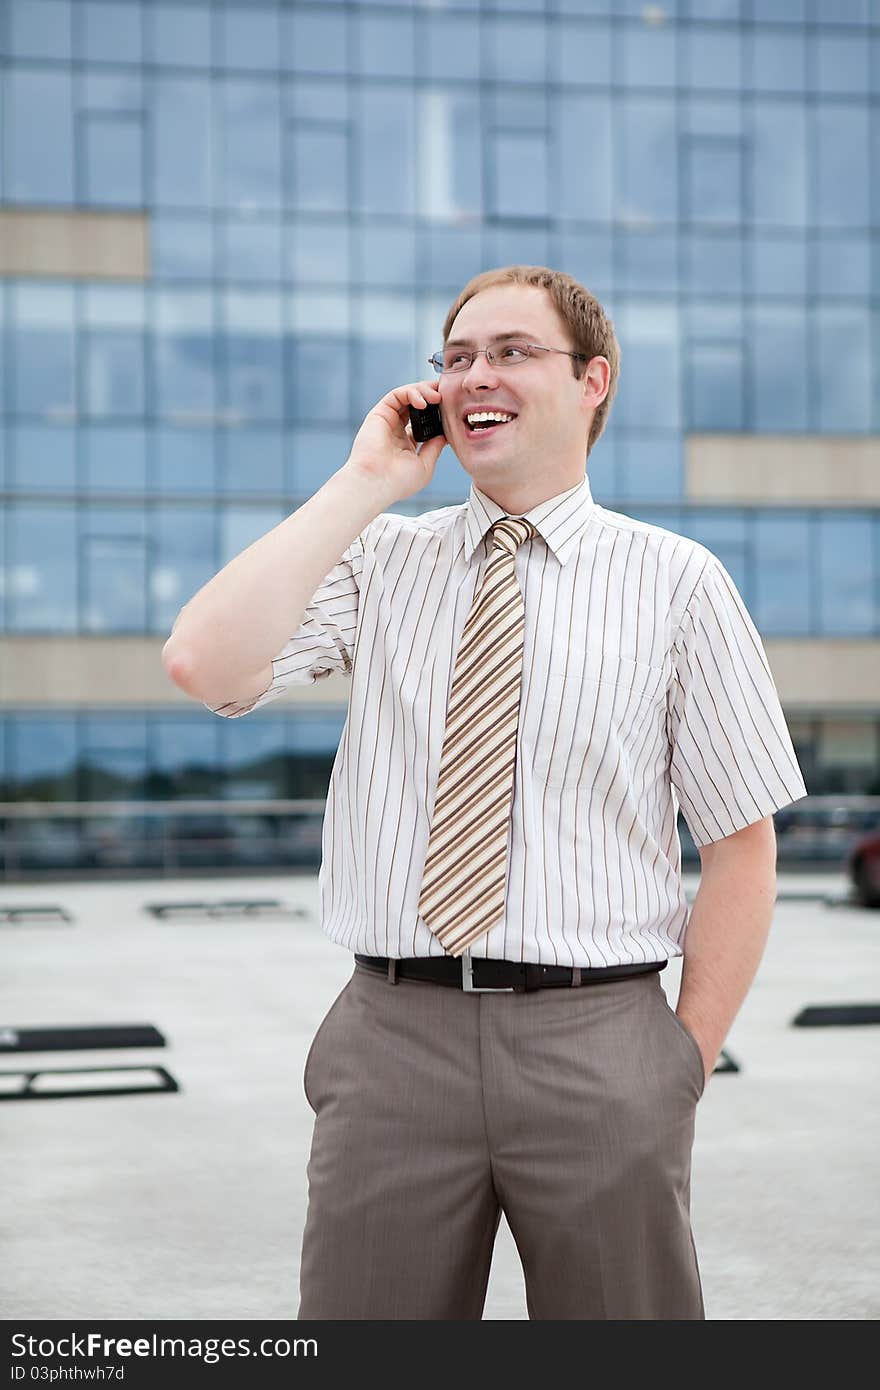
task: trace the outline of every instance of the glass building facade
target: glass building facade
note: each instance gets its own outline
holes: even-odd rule
[[[97,638],[121,661],[130,640],[154,640],[155,664],[181,605],[226,562],[304,502],[344,461],[364,414],[392,385],[427,375],[449,303],[478,270],[514,262],[557,266],[583,281],[605,304],[621,340],[623,370],[607,428],[589,461],[590,488],[599,503],[699,539],[731,572],[772,655],[774,640],[880,642],[880,510],[877,455],[863,454],[864,493],[820,503],[795,491],[760,502],[706,502],[688,488],[687,442],[698,435],[876,442],[880,429],[880,4],[877,0],[481,0],[288,3],[212,0],[3,0],[0,4],[0,222],[41,228],[5,260],[0,285],[0,629],[7,662],[48,643],[57,651],[50,703],[7,697],[0,711],[0,801],[322,796],[345,715],[344,705],[284,701],[241,721],[222,721],[168,687],[168,705],[107,702],[96,675],[93,701],[65,707],[65,660],[93,661]],[[785,708],[810,792],[880,792],[880,699]],[[27,258],[60,217],[70,239],[89,214],[107,215],[105,237],[143,229],[145,262],[114,271]],[[415,512],[465,500],[470,480],[447,448],[430,485],[399,508]]]

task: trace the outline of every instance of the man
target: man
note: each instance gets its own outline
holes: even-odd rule
[[[315,1118],[301,1268],[300,1319],[480,1319],[500,1212],[504,1211],[522,1259],[531,1319],[704,1319],[705,1313],[688,1209],[695,1109],[763,952],[776,895],[773,811],[807,794],[759,637],[724,566],[701,544],[601,507],[592,500],[584,462],[602,431],[617,382],[620,355],[612,324],[584,286],[546,267],[510,267],[475,277],[448,313],[438,377],[391,390],[365,418],[346,463],[307,504],[231,562],[184,609],[163,658],[173,679],[221,716],[239,718],[292,685],[344,670],[353,688],[328,793],[320,883],[324,931],[355,956],[353,974],[317,1029],[303,1079]],[[407,517],[387,509],[425,486],[447,441],[472,481],[467,502]],[[690,915],[680,877],[679,803],[701,854],[703,877]],[[445,433],[415,447],[407,410],[439,403]],[[677,1014],[667,1005],[658,970],[684,954]]]

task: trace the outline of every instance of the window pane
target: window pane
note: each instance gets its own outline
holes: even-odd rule
[[[420,127],[427,137],[419,149],[416,167],[418,214],[423,217],[453,222],[476,221],[483,213],[482,193],[483,181],[482,141],[473,138],[480,125],[479,101],[476,95],[456,90],[433,87],[420,91],[418,98]]]
[[[177,423],[194,423],[193,415],[203,423],[214,418],[215,398],[214,326],[211,296],[208,292],[164,290],[157,293],[155,303],[155,329],[150,341],[155,360],[154,374],[158,412],[175,418]]]
[[[554,201],[554,213],[557,218],[610,222],[612,213],[612,119],[610,102],[607,98],[566,94],[551,104],[555,138],[554,165],[561,171],[557,179],[558,192]],[[590,130],[590,140],[584,142],[583,130]]]
[[[744,239],[740,232],[707,232],[703,234],[696,233],[685,238],[686,262],[686,283],[694,293],[743,296],[745,288]]]
[[[146,456],[146,439],[142,429],[110,426],[95,426],[81,429],[79,433],[81,452],[81,472],[82,484],[85,491],[110,491],[120,493],[142,493],[147,489]]]
[[[506,15],[498,18],[487,18],[484,22],[483,34],[488,40],[488,70],[491,80],[506,82],[528,82],[543,83],[547,76],[546,25],[539,20],[515,19]]]
[[[360,257],[360,266],[355,278],[366,284],[399,285],[411,290],[417,278],[416,265],[416,234],[412,225],[397,226],[369,224],[365,226],[357,240]]]
[[[415,188],[414,174],[415,126],[412,96],[409,92],[386,87],[363,88],[361,117],[357,125],[358,146],[357,169],[357,207],[363,211],[384,214],[398,213],[413,216]]]
[[[158,213],[151,220],[151,235],[152,271],[156,278],[210,280],[214,278],[214,224],[205,217],[179,217]]]
[[[396,382],[413,381],[417,358],[414,303],[410,295],[377,295],[363,294],[359,304],[359,329],[358,340],[360,364],[355,410],[360,419]],[[426,363],[425,372],[416,374],[427,376],[429,370]]]
[[[623,81],[626,86],[644,86],[673,87],[676,81],[675,62],[676,29],[669,25],[640,25],[622,25],[618,31],[620,59]],[[606,66],[602,71],[609,72],[611,66]]]
[[[322,281],[345,284],[351,279],[351,244],[352,230],[348,222],[340,219],[304,219],[295,219],[285,227],[283,246],[285,258],[285,277],[306,284]]]
[[[296,9],[292,11],[285,10],[282,15],[285,37],[284,69],[297,72],[344,73],[347,69],[347,48],[346,31],[349,18],[344,14],[322,12],[316,9],[302,10]]]
[[[139,117],[108,113],[104,115],[89,114],[84,121],[85,175],[84,195],[86,203],[125,207],[142,207],[145,203],[143,180],[143,146],[142,123]]]
[[[355,72],[372,76],[390,76],[397,77],[401,74],[410,74],[414,69],[414,21],[412,15],[397,15],[391,16],[362,13],[353,16],[353,25]]]
[[[734,26],[719,26],[715,28],[695,26],[681,29],[683,73],[683,82],[695,88],[707,88],[713,90],[739,90],[742,83],[742,31]]]
[[[871,354],[869,309],[854,305],[820,305],[816,311],[816,320],[819,343],[828,346],[826,351],[819,351],[815,365],[814,400],[818,402],[818,427],[823,432],[847,434],[869,432],[871,427]],[[833,363],[840,364],[835,371]]]
[[[278,428],[262,428],[255,426],[242,426],[223,431],[222,437],[224,466],[221,490],[226,496],[242,492],[270,494],[276,496],[285,489],[285,458],[286,448],[282,430]]]
[[[147,21],[152,31],[152,49],[154,61],[167,65],[207,68],[211,66],[212,59],[211,36],[211,9],[209,0],[194,0],[190,3],[181,3],[177,0],[153,0],[146,13]]]
[[[480,75],[480,36],[479,19],[457,14],[444,15],[425,13],[420,17],[419,34],[419,55],[424,64],[424,76],[428,79],[478,80]]]
[[[809,518],[769,514],[757,514],[754,523],[754,538],[756,573],[756,599],[753,617],[757,628],[763,634],[797,635],[812,632],[810,596],[811,581],[810,562],[813,546]]]
[[[868,108],[866,104],[846,105],[825,102],[815,107],[815,216],[819,225],[848,227],[867,226],[870,220],[871,179],[865,175],[870,166]]]
[[[749,203],[755,226],[779,225],[788,228],[805,224],[807,219],[806,191],[807,187],[806,118],[805,108],[790,102],[759,99],[754,102],[753,129],[754,155],[749,164],[752,184]]]
[[[636,300],[622,304],[614,315],[626,374],[612,408],[612,415],[617,414],[617,423],[635,428],[658,427],[677,429],[681,427],[681,355],[679,313],[675,303],[657,303]]]
[[[282,236],[280,219],[254,220],[230,216],[221,223],[221,275],[228,279],[278,282],[281,277],[281,246]]]
[[[741,430],[746,428],[744,404],[744,352],[740,340],[694,343],[689,350],[690,396],[689,427],[693,430]]]
[[[11,427],[9,434],[10,444],[9,470],[11,487],[18,492],[43,491],[72,491],[76,488],[77,475],[75,457],[75,430],[69,425],[29,424]]]
[[[60,633],[76,631],[78,627],[76,553],[76,521],[72,504],[13,503],[9,510],[8,550],[9,560],[8,580],[9,588],[8,618],[10,630]]]
[[[520,132],[499,132],[493,137],[494,156],[490,188],[490,213],[495,216],[512,216],[526,218],[546,218],[549,214],[548,165],[547,137],[544,133]]]
[[[344,295],[310,294],[303,289],[290,298],[288,310],[291,332],[289,388],[287,394],[295,422],[347,422],[350,414],[350,323],[349,301]]]
[[[132,534],[89,534],[84,537],[84,615],[83,630],[91,632],[144,632],[147,622],[147,548],[145,539],[133,533],[141,522],[132,511],[127,510],[111,517],[109,511],[101,523],[109,531],[129,525]]]
[[[692,138],[684,145],[688,156],[686,167],[688,208],[691,220],[701,222],[740,222],[743,217],[743,148],[738,138],[714,137],[706,139]]]
[[[211,89],[207,81],[189,75],[183,78],[157,76],[154,83],[155,99],[152,122],[154,152],[152,176],[156,200],[165,206],[194,207],[210,206],[212,199],[211,171],[212,161]]]
[[[6,0],[9,51],[14,57],[68,59],[71,55],[71,0]]]
[[[277,70],[280,41],[279,14],[275,7],[253,2],[235,4],[227,0],[225,5],[218,12],[221,63],[228,67]]]
[[[180,609],[216,572],[215,508],[204,504],[161,505],[154,514],[156,559],[150,578],[150,588],[153,628],[167,636]]]
[[[880,630],[880,615],[877,610],[876,596],[877,592],[873,546],[874,521],[870,517],[826,514],[819,517],[818,549],[820,629],[823,633],[836,634],[871,635]]]
[[[792,30],[782,32],[755,28],[752,41],[753,84],[756,89],[774,92],[803,92],[806,86],[806,49],[805,34]]]
[[[647,290],[676,292],[679,282],[678,267],[679,241],[676,235],[653,232],[634,231],[619,233],[618,240],[621,273],[620,278],[620,290]]]
[[[84,335],[84,361],[83,374],[85,411],[91,416],[126,416],[143,415],[145,407],[144,330],[145,326],[143,290],[139,287],[90,287],[83,296],[84,320],[88,330]]]
[[[244,210],[269,209],[280,207],[281,194],[280,92],[277,81],[265,74],[258,82],[227,79],[218,94],[220,113],[220,150],[217,163],[221,171],[219,187],[226,207]]]
[[[806,431],[809,427],[808,412],[807,333],[805,310],[802,305],[756,303],[753,309],[754,318],[753,337],[750,352],[748,389],[753,412],[752,426],[755,430]]]
[[[870,297],[871,291],[870,243],[865,235],[827,235],[814,243],[815,251],[819,294],[824,295],[848,295]]]
[[[349,139],[345,129],[303,122],[297,124],[292,131],[290,149],[293,165],[289,175],[290,194],[293,206],[302,211],[349,211]]]
[[[655,218],[665,222],[678,219],[678,162],[676,149],[675,108],[672,100],[655,100],[644,98],[624,97],[619,104],[620,110],[614,121],[619,130],[621,156],[614,161],[613,174],[616,186],[615,215],[624,220]]]
[[[74,202],[71,79],[68,73],[45,69],[9,72],[6,76],[4,108],[5,196],[9,201],[68,204]]]
[[[85,4],[76,6],[81,13],[79,32],[80,36],[80,56],[90,61],[127,62],[140,62],[142,58],[142,14],[140,2],[135,0],[87,0]]]
[[[758,234],[751,241],[755,293],[761,296],[774,295],[801,296],[806,295],[807,275],[807,251],[805,234],[797,233],[786,236],[768,233],[764,235]]]
[[[156,491],[168,494],[188,493],[211,494],[218,490],[219,468],[219,453],[218,432],[209,426],[204,425],[191,428],[158,427],[154,434]]]
[[[71,414],[75,407],[74,361],[74,301],[72,288],[65,286],[30,286],[13,284],[10,288],[10,306],[14,336],[10,348],[14,409],[22,413],[45,414]]]
[[[280,420],[282,415],[282,372],[281,303],[279,295],[251,292],[245,294],[229,293],[222,297],[222,335],[220,346],[225,358],[225,379],[222,405],[239,422],[257,419]]]
[[[809,35],[811,67],[814,75],[814,89],[821,93],[836,93],[852,95],[869,92],[869,48],[863,37],[818,32]]]

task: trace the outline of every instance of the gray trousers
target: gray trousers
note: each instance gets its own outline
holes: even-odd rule
[[[434,983],[399,979],[395,983],[358,963],[318,1028],[305,1064],[304,1091],[316,1118],[307,1172],[309,1195],[301,1258],[299,1319],[478,1320],[482,1317],[495,1237],[503,1209],[522,1262],[530,1319],[705,1319],[705,1312],[690,1219],[690,1178],[695,1112],[706,1080],[698,1045],[668,1005],[658,972],[600,984],[518,993],[470,993]]]

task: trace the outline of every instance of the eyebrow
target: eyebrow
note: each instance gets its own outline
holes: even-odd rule
[[[510,331],[499,333],[490,338],[489,342],[495,342],[510,338],[525,338],[530,339],[532,335],[532,330],[510,330]],[[473,345],[473,340],[467,339],[458,339],[454,340],[447,340],[446,347],[468,347]]]

